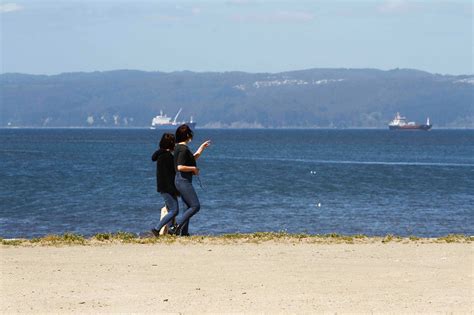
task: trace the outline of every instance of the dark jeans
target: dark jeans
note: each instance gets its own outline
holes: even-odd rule
[[[182,216],[177,220],[177,224],[181,227],[181,235],[188,235],[189,219],[197,213],[200,209],[200,203],[197,195],[192,184],[192,181],[181,176],[180,172],[177,172],[175,179],[175,185],[181,195],[183,201],[187,207]]]
[[[177,197],[172,195],[168,193],[161,193],[162,196],[165,202],[166,208],[168,209],[168,213],[162,218],[160,222],[156,228],[158,231],[164,226],[169,224],[177,215],[179,211],[179,208],[178,201]]]

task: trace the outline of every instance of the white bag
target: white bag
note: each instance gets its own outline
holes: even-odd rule
[[[161,208],[160,222],[168,213],[168,210],[165,205],[164,207]],[[165,225],[160,229],[159,233],[160,235],[164,235],[168,234],[168,227],[169,226]],[[173,224],[175,224],[175,219],[174,219],[170,222]]]

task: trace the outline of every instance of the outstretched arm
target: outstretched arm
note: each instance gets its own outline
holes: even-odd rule
[[[203,142],[198,149],[194,154],[194,158],[197,160],[205,149],[210,146],[211,142],[212,141],[208,140],[204,142]]]

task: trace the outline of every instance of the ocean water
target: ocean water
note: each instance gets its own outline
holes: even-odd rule
[[[202,187],[195,180],[195,186],[202,203],[201,211],[191,220],[190,229],[191,234],[216,234],[240,232],[273,231],[383,235],[390,233],[400,235],[437,236],[453,233],[474,234],[474,130],[435,130],[428,132],[396,132],[385,130],[197,130],[191,148],[196,149],[200,142],[211,138],[213,144],[199,159]],[[0,129],[0,238],[33,237],[71,232],[88,236],[100,232],[126,231],[143,234],[158,222],[163,201],[156,191],[155,164],[150,160],[163,131],[143,129]]]

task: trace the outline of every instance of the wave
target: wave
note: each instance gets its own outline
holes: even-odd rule
[[[270,157],[272,158],[249,157],[240,157],[231,156],[227,157],[214,157],[211,159],[230,160],[243,160],[256,161],[260,160],[265,161],[297,162],[307,163],[324,164],[342,164],[365,165],[379,165],[402,166],[426,166],[467,167],[474,167],[474,164],[470,163],[454,163],[432,162],[400,162],[378,161],[367,161],[345,160],[315,160],[307,159],[285,158],[278,158]]]
[[[0,153],[45,153],[45,151],[31,150],[0,150]]]

